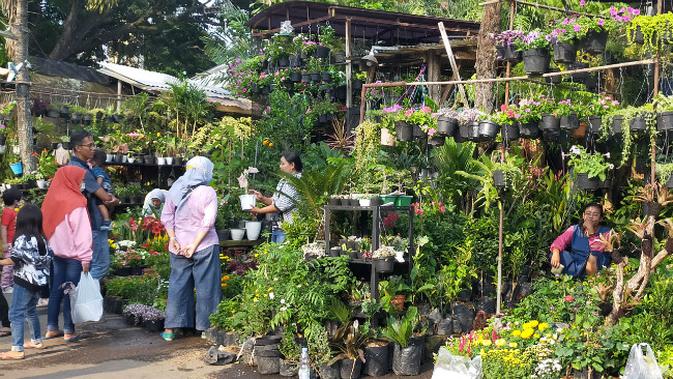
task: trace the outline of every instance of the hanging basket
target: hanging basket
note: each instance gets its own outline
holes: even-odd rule
[[[546,49],[530,49],[523,52],[524,71],[529,75],[541,75],[548,71],[550,62],[549,53]]]
[[[413,140],[413,131],[412,126],[407,123],[403,121],[398,121],[395,123],[397,140],[400,141],[409,141]]]
[[[597,116],[590,116],[588,120],[589,131],[592,135],[596,135],[600,134],[601,126],[602,122],[602,118]]]
[[[443,116],[438,117],[438,134],[445,136],[453,136],[456,132],[458,125],[457,119],[449,117]]]
[[[485,120],[479,123],[478,130],[478,136],[479,138],[487,140],[495,138],[501,126],[491,121]]]
[[[540,134],[540,131],[538,127],[538,122],[528,122],[530,123],[523,124],[519,123],[519,133],[521,138],[532,139],[538,138]]]
[[[581,173],[576,176],[574,184],[580,189],[590,191],[598,189],[599,185],[599,180],[596,178],[589,178],[587,173]]]
[[[395,262],[393,258],[386,258],[384,259],[375,259],[374,261],[375,265],[375,269],[377,273],[383,273],[385,274],[393,272],[394,266],[394,262]]]
[[[468,124],[461,124],[458,131],[458,142],[473,141],[478,140],[479,132],[479,122],[473,122]]]
[[[574,130],[578,128],[579,128],[579,121],[578,117],[576,113],[571,113],[571,114],[563,116],[560,117],[559,124],[560,128],[564,130]]]
[[[503,48],[503,60],[507,62],[514,63],[521,61],[522,57],[521,51],[517,50],[515,46],[510,44],[511,45],[505,45]]]
[[[608,32],[606,31],[597,32],[595,31],[589,31],[586,36],[583,45],[584,50],[592,54],[602,54],[605,50],[606,42],[607,44]]]
[[[657,115],[657,130],[662,131],[664,131],[673,130],[673,112],[662,112]]]
[[[613,118],[613,122],[611,128],[611,134],[614,135],[618,135],[622,133],[622,129],[623,117],[621,116],[614,116]]]
[[[329,57],[330,49],[326,47],[322,46],[318,46],[315,54],[317,58],[326,59]]]
[[[638,132],[646,130],[647,127],[645,119],[642,117],[638,116],[631,119],[630,124],[630,130],[633,132]]]
[[[554,61],[558,63],[569,64],[576,62],[576,55],[577,49],[575,44],[566,43],[562,42],[557,42],[554,46],[554,50],[553,55]]]
[[[539,127],[543,132],[552,133],[560,131],[560,119],[554,115],[546,114],[548,115],[543,115],[541,120],[539,124]]]
[[[500,170],[494,170],[492,173],[492,177],[494,184],[495,188],[504,188],[506,184],[506,180],[504,171]]]
[[[516,140],[520,137],[518,125],[506,125],[502,128],[503,134],[503,140],[507,141],[511,141]]]

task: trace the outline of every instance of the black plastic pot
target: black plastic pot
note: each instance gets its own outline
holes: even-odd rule
[[[320,81],[320,73],[311,73],[309,74],[310,78],[311,83],[312,82],[316,82]]]
[[[478,134],[479,138],[484,139],[494,139],[497,134],[499,130],[499,125],[491,121],[486,120],[479,122],[479,127]]]
[[[455,318],[454,327],[454,332],[468,332],[472,329],[475,313],[472,307],[466,304],[462,303],[455,303],[452,307],[453,313]]]
[[[590,116],[588,120],[589,132],[594,135],[596,135],[600,134],[601,126],[602,122],[602,118],[597,116]]]
[[[504,188],[505,186],[505,173],[501,170],[494,170],[492,174],[492,177],[494,182],[494,186],[498,188]]]
[[[546,83],[551,84],[560,84],[562,81],[562,76],[558,75],[554,75],[556,76],[545,77],[545,79]],[[548,73],[560,72],[558,71],[561,71],[555,68],[551,68],[548,71]]]
[[[575,45],[573,44],[561,42],[557,42],[554,46],[554,50],[553,55],[554,61],[558,63],[568,64],[576,62],[576,55],[577,49]]]
[[[581,83],[587,83],[591,77],[591,74],[588,72],[579,72],[581,73],[577,73],[570,75],[570,79],[574,82]],[[589,64],[581,62],[577,62],[570,65],[569,65],[568,69],[570,70],[574,70],[588,68]]]
[[[608,35],[607,31],[595,32],[597,31],[589,31],[586,36],[583,45],[584,50],[592,54],[600,54],[604,52],[607,41]]]
[[[292,362],[282,359],[280,360],[279,371],[279,375],[285,377],[294,377],[297,375],[298,371],[298,365],[296,362]]]
[[[70,118],[72,123],[79,123],[81,120],[81,116],[83,116],[79,113],[73,113]]]
[[[416,125],[412,125],[412,129],[413,137],[419,139],[424,139],[426,138],[426,134],[423,131],[420,126]]]
[[[538,127],[538,122],[531,122],[524,124],[518,123],[519,129],[519,133],[521,138],[534,139],[539,137],[540,131]]]
[[[142,322],[142,319],[132,314],[124,314],[124,318],[127,324],[134,327],[141,326]]]
[[[123,309],[124,302],[122,301],[124,300],[119,297],[115,296],[106,296],[104,299],[104,308],[106,312],[110,313],[121,314]]]
[[[579,175],[578,173],[574,183],[579,188],[585,190],[594,190],[598,189],[599,182],[597,178],[588,178],[588,174],[584,173],[580,173]]]
[[[548,115],[543,115],[541,121],[540,119],[539,128],[544,132],[558,132],[560,129],[560,119],[554,115],[546,114]]]
[[[330,49],[326,47],[322,46],[318,46],[316,51],[315,55],[317,58],[326,59],[329,57]]]
[[[301,77],[301,82],[306,83],[310,82],[310,75],[308,74],[302,74]]]
[[[390,348],[390,344],[387,343],[383,346],[366,346],[364,350],[365,359],[364,374],[368,376],[382,376],[387,374],[391,370]]]
[[[661,131],[672,130],[673,130],[673,112],[662,112],[657,115],[657,130]]]
[[[221,241],[225,241],[231,239],[231,230],[229,229],[218,229],[216,230],[218,238]]]
[[[571,113],[571,114],[563,116],[560,117],[559,124],[560,128],[564,130],[574,130],[578,128],[579,128],[579,121],[578,117],[576,113]]]
[[[340,375],[341,379],[356,379],[360,378],[362,370],[362,362],[358,359],[354,360],[348,359],[343,359],[340,363]]]
[[[530,49],[523,52],[524,71],[529,75],[541,75],[548,71],[549,67],[550,60],[548,51],[545,49]]]
[[[296,83],[301,81],[302,77],[301,73],[299,72],[292,72],[290,75],[290,81]]]
[[[57,110],[53,109],[49,109],[47,112],[47,116],[53,118],[59,118],[60,116],[60,112]]]
[[[641,30],[640,26],[637,26],[635,31],[633,33],[632,39],[634,43],[642,45],[643,43],[644,45],[644,36]]]
[[[340,361],[339,361],[331,365],[323,365],[318,368],[319,377],[322,379],[340,379]]]
[[[280,359],[279,354],[276,350],[277,355],[273,356],[268,356],[255,354],[255,361],[257,365],[257,370],[260,374],[265,375],[278,374],[280,370]],[[263,354],[268,354],[267,352]]]
[[[642,117],[635,117],[631,119],[630,124],[630,131],[633,132],[637,132],[646,130],[646,122],[644,118]]]
[[[278,66],[282,68],[287,67],[289,66],[290,62],[288,57],[286,56],[281,56],[283,57],[279,57],[277,61]]]
[[[520,136],[518,125],[505,125],[502,130],[503,132],[503,139],[506,141],[510,141],[517,140]]]
[[[441,116],[438,119],[438,134],[445,136],[453,136],[457,130],[458,124],[457,119],[449,117]]]
[[[321,81],[325,83],[327,83],[331,82],[331,76],[329,72],[322,72],[321,75]]]
[[[514,45],[506,45],[505,47],[504,45],[503,56],[503,60],[509,62],[513,63],[521,61],[521,55],[522,57],[521,51],[517,50]]]
[[[428,144],[432,146],[441,146],[445,144],[445,137],[441,136],[433,136],[428,140]]]
[[[62,106],[60,109],[59,114],[61,118],[69,118],[70,114],[70,110],[69,107],[65,106]]]
[[[406,348],[402,348],[399,344],[395,344],[394,348],[392,365],[393,371],[396,375],[409,376],[419,375],[420,371],[421,363],[424,345],[410,343]]]
[[[477,122],[466,124],[461,124],[458,129],[458,132],[456,138],[457,142],[474,141],[478,140],[478,133],[479,123]]]
[[[496,48],[496,60],[501,61],[505,60],[504,59],[505,50],[504,46],[500,45],[497,45]]]
[[[407,123],[403,121],[397,121],[395,125],[396,129],[396,136],[398,141],[409,141],[413,140],[413,130],[412,126]]]
[[[381,273],[390,273],[393,271],[394,267],[394,259],[392,258],[388,258],[384,259],[375,259],[374,261],[376,272]]]
[[[86,125],[90,125],[92,121],[92,116],[88,114],[82,116],[82,122]]]
[[[340,256],[342,252],[342,248],[338,246],[330,248],[329,252],[329,256],[332,257],[336,257]]]
[[[143,320],[143,328],[148,331],[151,332],[158,332],[163,330],[164,328],[164,320],[162,319],[160,320]]]
[[[618,135],[622,133],[622,129],[623,117],[621,116],[614,116],[613,118],[613,122],[611,128],[611,134],[614,135]]]

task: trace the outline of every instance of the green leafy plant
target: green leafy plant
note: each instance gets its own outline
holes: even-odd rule
[[[590,178],[597,178],[603,182],[606,178],[608,170],[612,169],[614,166],[606,161],[604,155],[597,153],[590,153],[580,146],[574,146],[569,150],[570,158],[568,163],[569,167],[572,167],[575,174],[586,174]]]
[[[398,319],[392,316],[389,316],[387,325],[382,332],[382,336],[391,342],[399,344],[402,348],[406,348],[408,346],[414,331],[419,319],[418,309],[412,305],[401,319]]]

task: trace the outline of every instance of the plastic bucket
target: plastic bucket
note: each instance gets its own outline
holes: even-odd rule
[[[23,169],[22,162],[16,162],[10,164],[10,167],[13,173],[14,174],[18,176],[23,174]]]
[[[255,205],[256,203],[256,199],[255,195],[251,194],[245,194],[239,196],[240,201],[242,210],[248,210],[252,209]]]

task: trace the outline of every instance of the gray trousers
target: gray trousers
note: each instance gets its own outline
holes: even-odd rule
[[[165,325],[166,328],[190,328],[194,327],[198,330],[204,331],[210,327],[209,316],[216,311],[221,298],[221,289],[220,285],[221,275],[219,257],[219,245],[214,245],[196,252],[191,258],[170,254],[171,273],[170,273]],[[194,290],[196,290],[196,321],[195,318],[195,307]]]

